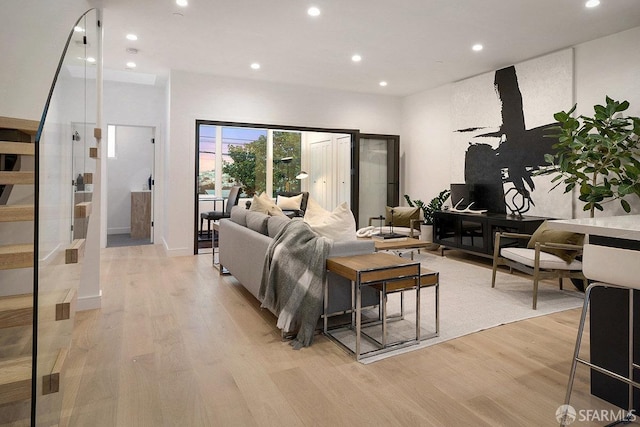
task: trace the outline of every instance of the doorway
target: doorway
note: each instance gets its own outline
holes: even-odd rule
[[[385,206],[399,206],[399,136],[393,135],[360,134],[355,152],[357,169],[354,192],[358,198],[357,203],[358,221],[359,227],[368,226],[369,218],[385,216]]]
[[[107,132],[107,247],[144,245],[153,243],[153,203],[155,143],[155,128],[142,126],[108,125]]]

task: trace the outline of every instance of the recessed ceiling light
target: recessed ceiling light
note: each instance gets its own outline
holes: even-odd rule
[[[320,10],[318,7],[312,6],[314,7],[310,7],[307,11],[308,15],[315,17],[320,15]]]
[[[75,26],[74,29],[75,32],[85,32],[84,28],[83,28],[79,26]]]
[[[600,0],[589,0],[585,3],[585,7],[590,8],[592,8],[597,6],[600,4]]]
[[[252,69],[257,70],[261,68],[260,64],[258,63],[252,63],[251,66]]]
[[[472,46],[472,50],[477,51],[479,51],[483,50],[483,45],[481,44],[476,44]]]
[[[176,3],[178,6],[185,7],[188,5],[188,1],[186,0],[176,0]]]
[[[136,68],[136,66],[137,66],[135,62],[127,62],[126,65],[127,68]]]
[[[92,57],[88,57],[87,56],[86,61],[90,63],[95,63],[96,61],[96,59]]]
[[[387,82],[385,81],[380,81],[379,84],[381,87],[385,87],[387,86]]]
[[[362,58],[360,55],[356,54],[354,54],[351,59],[352,59],[353,62],[359,62],[363,59]]]
[[[131,41],[136,41],[138,39],[137,35],[131,33],[126,35],[126,38]]]

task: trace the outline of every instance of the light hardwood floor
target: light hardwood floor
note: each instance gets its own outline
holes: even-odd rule
[[[102,309],[77,313],[72,349],[65,376],[63,426],[496,426],[555,426],[555,411],[563,400],[579,315],[578,309],[509,324],[367,365],[360,364],[323,336],[316,336],[313,346],[295,352],[286,342],[282,342],[273,317],[230,276],[220,276],[211,263],[211,255],[166,258],[158,245],[103,249],[102,259]],[[614,409],[588,394],[587,369],[580,369],[572,402],[576,408]],[[605,425],[598,422],[573,425]],[[491,277],[487,268],[487,285]]]

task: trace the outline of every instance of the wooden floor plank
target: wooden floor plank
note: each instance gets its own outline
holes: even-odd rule
[[[232,277],[219,275],[208,255],[166,258],[159,244],[136,247],[109,248],[102,250],[102,309],[77,313],[72,346],[66,370],[69,379],[70,397],[65,396],[64,422],[70,426],[156,425],[207,426],[347,426],[371,425],[408,426],[556,426],[555,413],[564,396],[580,310],[572,310],[509,324],[366,365],[360,364],[332,342],[319,334],[311,347],[295,351],[279,338],[275,316],[259,307],[259,303]],[[578,409],[610,408],[607,404],[590,395],[587,369],[579,370],[572,404]],[[579,424],[586,427],[602,424],[596,421]]]

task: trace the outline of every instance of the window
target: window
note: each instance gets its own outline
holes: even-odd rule
[[[116,126],[112,125],[108,125],[107,128],[107,157],[110,158],[115,158],[116,156],[116,149],[115,145],[116,135]]]
[[[199,126],[199,157],[198,190],[198,194],[207,195],[215,195],[215,173],[216,169],[215,165],[216,155],[216,126],[204,125]]]
[[[231,187],[239,184],[244,188],[241,197],[249,197],[267,191],[273,196],[282,191],[300,191],[300,181],[295,178],[301,171],[302,143],[301,131],[276,131],[264,128],[256,128],[197,123],[198,139],[198,193],[200,197],[226,197]]]
[[[223,198],[227,193],[229,188],[237,184],[242,185],[244,196],[250,197],[254,195],[266,191],[267,173],[266,169],[267,139],[268,133],[266,129],[256,129],[237,127],[222,127],[222,182]]]

